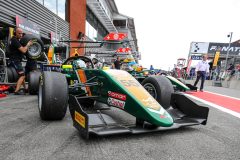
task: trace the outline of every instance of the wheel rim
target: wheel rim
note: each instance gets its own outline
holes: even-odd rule
[[[29,55],[33,57],[38,57],[41,52],[41,45],[38,43],[34,43],[29,47],[28,51]]]
[[[144,83],[144,87],[154,99],[157,99],[157,92],[155,87],[153,87],[155,86],[150,83],[146,83],[145,85]]]
[[[38,106],[40,111],[41,111],[42,105],[42,84],[41,86],[42,82],[42,80],[41,82],[40,80],[39,91],[38,98],[39,96],[38,101]]]

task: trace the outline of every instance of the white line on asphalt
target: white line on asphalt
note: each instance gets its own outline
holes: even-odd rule
[[[212,93],[213,94],[222,96],[234,99],[239,100],[240,100],[240,98],[233,97],[221,94],[208,91],[203,91],[205,92]]]
[[[218,109],[222,111],[232,115],[236,117],[240,118],[240,113],[238,113],[229,109],[223,107],[207,101],[194,96],[187,94],[183,94],[189,97],[199,101],[206,104]]]

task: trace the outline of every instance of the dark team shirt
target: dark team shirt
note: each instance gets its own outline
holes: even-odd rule
[[[121,62],[117,60],[115,60],[114,63],[115,69],[120,69],[121,65]]]
[[[22,45],[21,46],[20,42],[16,37],[12,37],[9,44],[9,53],[10,51],[9,56],[9,58],[15,60],[19,60],[21,61],[24,56],[24,55],[19,49]]]
[[[227,69],[229,70],[233,70],[235,68],[234,65],[232,65]]]

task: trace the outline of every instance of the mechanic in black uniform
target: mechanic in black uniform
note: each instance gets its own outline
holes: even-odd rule
[[[23,69],[22,62],[21,62],[24,55],[27,51],[30,45],[32,45],[32,41],[29,41],[26,46],[22,46],[20,42],[20,41],[23,36],[23,31],[21,28],[17,27],[16,27],[14,31],[14,35],[11,39],[9,45],[9,50],[10,54],[9,55],[10,65],[14,67],[19,76],[19,78],[17,82],[16,88],[14,92],[17,96],[19,93],[19,91],[22,84],[26,90],[25,81],[25,74]]]
[[[120,70],[121,66],[121,64],[120,57],[116,57],[118,58],[114,61],[114,68]]]

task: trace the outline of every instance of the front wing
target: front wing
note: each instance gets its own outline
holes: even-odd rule
[[[88,139],[90,135],[94,135],[103,136],[121,134],[137,134],[153,132],[176,129],[182,127],[197,125],[201,124],[204,125],[207,123],[209,108],[198,105],[180,93],[174,93],[172,96],[172,107],[166,111],[173,117],[174,122],[172,126],[168,127],[156,126],[149,123],[145,121],[136,119],[136,124],[122,124],[120,123],[111,116],[103,113],[97,109],[92,113],[93,108],[86,106],[82,106],[81,103],[87,100],[85,99],[91,99],[91,97],[78,97],[73,95],[69,95],[69,107],[74,127],[81,132],[80,133],[84,138]]]

